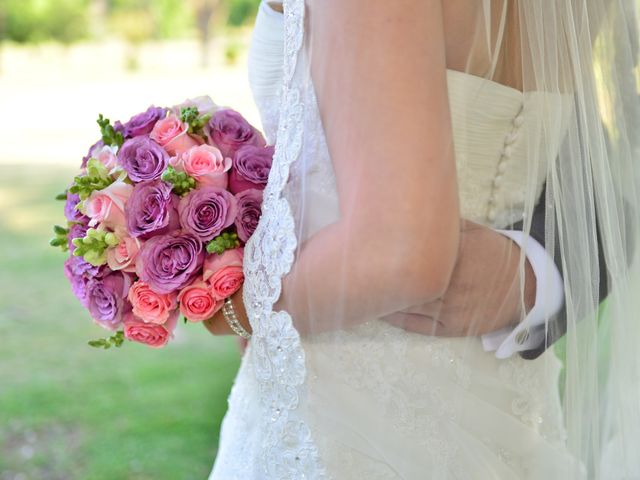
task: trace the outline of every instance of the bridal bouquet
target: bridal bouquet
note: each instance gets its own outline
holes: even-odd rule
[[[100,115],[97,121],[102,135],[83,159],[80,172],[60,199],[65,201],[66,227],[55,225],[51,244],[70,253],[63,268],[73,292],[97,324],[115,333],[109,337],[90,341],[89,345],[106,348],[122,345],[124,338],[154,347],[163,347],[172,336],[181,313],[185,322],[199,322],[210,317],[224,305],[224,299],[238,290],[244,280],[242,266],[244,245],[254,232],[261,214],[262,193],[271,167],[274,148],[266,145],[263,136],[236,111],[216,106],[208,97],[201,97],[170,108],[152,106],[125,123],[111,122]]]

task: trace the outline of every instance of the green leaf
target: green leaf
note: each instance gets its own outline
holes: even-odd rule
[[[105,343],[106,343],[104,339],[95,339],[97,340],[92,340],[88,341],[88,345],[89,345],[96,348],[104,348]]]
[[[55,225],[53,228],[55,236],[49,240],[49,245],[53,247],[60,247],[63,252],[66,252],[68,249],[68,236],[69,230],[65,228],[58,225]]]
[[[205,135],[203,129],[204,127],[210,119],[212,115],[208,114],[200,115],[200,114],[196,106],[192,106],[190,107],[185,107],[181,108],[180,115],[180,120],[188,125],[188,133],[201,135]]]
[[[72,239],[72,243],[75,247],[73,254],[76,256],[81,256],[89,263],[95,266],[99,266],[106,263],[106,252],[108,248],[118,244],[119,240],[114,233],[101,229],[91,228],[87,230],[85,237]]]
[[[207,244],[206,249],[208,253],[212,253],[221,254],[228,249],[232,249],[236,248],[240,246],[240,242],[236,233],[224,232],[216,237]]]
[[[111,337],[110,338],[111,343],[112,342],[115,347],[121,347],[124,341],[124,332],[122,331],[117,331],[116,334]]]
[[[195,179],[184,172],[177,172],[174,167],[168,166],[166,170],[162,173],[161,179],[166,182],[171,184],[173,192],[181,196],[183,196],[195,188],[196,184]]]
[[[61,200],[66,201],[67,197],[67,191],[64,192],[59,194],[58,193],[55,197],[56,200]]]
[[[112,346],[119,347],[123,344],[125,338],[123,330],[118,330],[115,334],[111,336],[106,338],[102,338],[88,341],[88,344],[93,347],[98,348],[108,349],[112,347]]]
[[[61,235],[67,235],[69,232],[69,230],[59,225],[55,225],[54,228],[54,233]]]
[[[180,115],[180,120],[184,123],[191,123],[198,119],[199,113],[198,109],[194,105],[189,107],[185,107],[181,108]]]
[[[74,184],[69,188],[69,192],[79,195],[81,200],[86,200],[94,190],[101,190],[112,184],[114,180],[109,174],[108,169],[100,162],[96,158],[91,158],[87,163],[86,174],[77,176],[74,179]]]
[[[124,142],[124,138],[121,132],[116,132],[114,128],[111,124],[109,119],[106,118],[100,113],[97,122],[100,127],[101,134],[102,136],[102,140],[105,145],[108,145],[120,147]]]

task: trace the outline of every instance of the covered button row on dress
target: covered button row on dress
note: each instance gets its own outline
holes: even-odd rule
[[[497,213],[497,192],[501,187],[503,182],[503,178],[513,153],[513,146],[519,138],[521,128],[524,122],[523,109],[522,104],[518,112],[512,121],[512,127],[509,133],[505,135],[503,146],[497,168],[496,174],[492,182],[492,187],[488,202],[487,219],[491,222],[495,221]]]

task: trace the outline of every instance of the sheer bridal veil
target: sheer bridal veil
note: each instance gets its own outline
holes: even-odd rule
[[[553,371],[553,351],[563,363],[557,391],[563,419],[562,443],[568,450],[570,478],[640,479],[640,150],[640,122],[637,1],[625,0],[444,0],[442,12],[447,49],[446,62],[451,113],[441,119],[452,124],[450,145],[458,167],[461,218],[503,230],[521,221],[526,245],[537,204],[544,204],[544,249],[557,260],[564,287],[564,307],[558,312],[549,312],[540,344],[555,343],[538,360],[523,360],[517,353],[503,361],[483,350],[478,336],[428,336],[387,325],[383,330],[371,325],[377,311],[381,316],[412,307],[399,299],[418,298],[418,291],[402,295],[392,289],[380,290],[375,277],[370,279],[375,298],[357,295],[349,285],[360,280],[352,270],[350,243],[374,242],[380,249],[370,262],[383,262],[390,276],[415,273],[406,260],[408,246],[433,245],[433,236],[407,239],[400,230],[375,231],[363,239],[361,225],[340,226],[344,246],[342,267],[321,281],[339,286],[329,313],[318,296],[317,281],[292,267],[290,278],[306,296],[295,305],[281,305],[301,314],[292,319],[303,340],[311,385],[323,376],[360,388],[372,387],[379,405],[389,406],[380,415],[400,415],[393,423],[409,430],[412,417],[401,417],[413,407],[404,384],[425,382],[421,398],[442,393],[443,411],[460,399],[438,383],[438,371],[449,367],[461,385],[479,395],[493,387],[491,369],[502,374],[507,365],[514,370],[513,385],[524,385],[547,367]],[[323,249],[311,244],[319,237],[333,235],[339,218],[352,214],[330,193],[335,180],[325,161],[331,161],[333,140],[351,144],[355,150],[363,141],[349,124],[349,104],[344,104],[344,122],[339,133],[325,137],[317,127],[316,101],[322,106],[321,86],[337,72],[310,72],[314,55],[328,55],[313,37],[327,32],[314,30],[314,1],[284,3],[285,15],[306,14],[304,31],[285,25],[286,56],[283,101],[289,106],[281,116],[276,149],[289,171],[277,167],[271,176],[288,179],[284,194],[289,201],[296,241],[293,253],[298,260],[313,248],[315,261],[322,262]],[[517,290],[521,308],[514,324],[525,319],[526,257],[522,249],[508,289],[503,277],[486,279],[502,292]],[[402,121],[416,133],[424,117],[388,119],[391,112],[374,110],[379,98],[353,99],[370,103],[381,129]],[[355,197],[368,180],[367,165],[361,165],[342,188]],[[353,351],[366,353],[359,376],[338,369],[359,362],[339,363],[339,357]],[[431,354],[423,372],[402,371],[402,366],[411,369],[420,345]],[[385,207],[372,197],[371,208],[422,211],[421,205],[407,205],[401,197]],[[497,265],[512,259],[514,250],[508,248],[491,252]],[[543,300],[553,286],[543,274],[535,287]],[[543,432],[547,417],[533,413],[532,430]],[[330,48],[340,48],[340,41],[359,41],[337,30]],[[475,322],[487,322],[486,305],[478,305]],[[355,318],[353,303],[364,312],[370,303],[370,318]],[[391,165],[404,166],[393,150],[385,152]],[[325,359],[318,346],[333,347],[334,357]],[[464,302],[464,293],[457,302],[467,310],[477,308]],[[352,81],[376,81],[374,73]],[[506,299],[494,312],[509,308]],[[497,130],[500,142],[491,144]],[[460,245],[469,233],[463,229]],[[414,186],[409,177],[407,191]]]

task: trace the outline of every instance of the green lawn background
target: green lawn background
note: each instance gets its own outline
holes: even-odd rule
[[[239,364],[239,354],[233,337],[215,338],[198,325],[180,325],[175,342],[165,349],[157,350],[126,342],[121,349],[101,350],[88,347],[87,340],[105,335],[105,331],[94,324],[72,294],[62,269],[65,253],[48,246],[52,224],[64,222],[63,203],[52,199],[65,188],[76,170],[47,166],[0,166],[0,480],[19,479],[109,479],[205,479],[215,457],[220,422],[227,406],[226,399]]]

